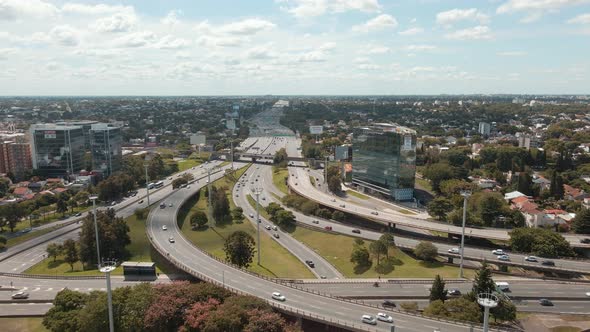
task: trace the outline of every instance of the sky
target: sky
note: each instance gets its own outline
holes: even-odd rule
[[[590,0],[267,0],[144,0],[124,1],[0,0],[0,95],[371,95],[503,93],[518,94],[590,94]]]

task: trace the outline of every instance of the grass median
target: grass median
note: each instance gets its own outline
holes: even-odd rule
[[[0,320],[0,326],[2,326],[2,331],[9,332],[48,332],[48,330],[42,325],[43,317],[22,317],[8,318],[2,317]]]
[[[386,278],[432,278],[438,274],[445,278],[456,278],[459,272],[458,267],[448,266],[438,262],[431,263],[418,260],[396,248],[390,249],[389,254],[393,267],[390,272],[381,274],[376,272],[373,266],[363,269],[355,269],[354,264],[350,260],[350,256],[352,252],[355,238],[349,236],[318,231],[303,227],[298,227],[291,235],[311,248],[327,260],[341,272],[345,276],[351,278],[375,278],[379,276]],[[467,269],[465,273],[467,277],[473,276],[473,271]],[[365,240],[365,247],[368,248],[371,241]]]
[[[223,250],[224,240],[231,234],[236,231],[243,231],[249,234],[256,240],[256,230],[250,221],[245,220],[241,223],[234,223],[236,222],[208,226],[198,230],[192,230],[190,223],[190,215],[194,212],[200,210],[206,212],[207,208],[207,197],[205,197],[204,190],[201,190],[198,197],[193,198],[183,206],[179,215],[179,225],[184,236],[195,245],[218,258],[225,259],[225,254]],[[263,275],[271,277],[288,278],[314,278],[313,274],[294,256],[274,240],[265,232],[261,232],[260,236],[261,258],[261,265],[256,265],[256,256],[248,270]],[[235,206],[231,194],[231,190],[235,182],[225,177],[212,183],[219,188],[226,186],[228,190],[227,194],[229,199],[232,210]],[[246,171],[246,167],[239,170],[234,178],[237,179]],[[261,207],[261,214],[263,210]]]
[[[289,190],[286,183],[286,179],[289,175],[288,169],[284,168],[273,168],[273,183],[277,189],[286,194],[289,194]]]

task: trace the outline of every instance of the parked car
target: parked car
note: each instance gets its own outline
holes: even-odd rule
[[[389,323],[393,323],[393,319],[390,315],[383,313],[379,312],[376,316],[379,321],[387,322]]]
[[[141,200],[137,203],[140,204],[144,203],[144,200]]]
[[[281,293],[277,292],[273,292],[272,294],[272,298],[276,300],[283,301],[285,301],[286,300],[285,295],[284,297]]]
[[[377,321],[374,316],[368,315],[362,315],[361,320],[364,323],[372,325],[377,325]]]
[[[354,229],[353,228],[352,233],[359,234],[362,232],[358,229]]]
[[[525,261],[530,262],[538,262],[538,258],[534,256],[527,256],[523,259],[525,259]]]
[[[27,299],[29,296],[28,292],[20,291],[11,295],[12,299]]]

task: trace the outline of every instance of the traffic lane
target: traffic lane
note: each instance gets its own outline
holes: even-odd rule
[[[190,268],[228,286],[265,299],[269,299],[272,292],[278,291],[286,295],[287,300],[284,304],[299,310],[337,320],[360,326],[359,318],[368,308],[359,305],[300,291],[284,285],[274,283],[254,276],[224,264],[202,253],[185,239],[181,234],[175,222],[169,233],[160,232],[161,225],[175,219],[178,207],[183,200],[185,192],[178,192],[169,197],[177,205],[171,209],[155,209],[150,216],[148,224],[148,232],[155,244],[166,251],[168,256],[173,257]],[[391,313],[398,318],[408,322],[407,331],[423,331],[425,327],[438,326],[442,327],[447,331],[468,331],[468,328],[431,320],[425,318],[410,316],[398,313]],[[377,329],[383,331],[390,331],[388,326],[378,325]],[[170,243],[167,238],[171,235],[175,237],[175,243]]]
[[[53,303],[8,303],[4,304],[0,304],[0,317],[8,317],[21,316],[25,317],[45,315],[49,309],[53,307]]]
[[[262,232],[269,235],[274,240],[280,244],[288,250],[306,266],[316,277],[335,278],[343,278],[342,274],[336,270],[333,266],[322,257],[310,248],[301,243],[280,229],[275,230],[266,230],[266,226],[273,227],[273,223],[261,216],[260,215]],[[234,199],[237,205],[242,207],[246,217],[253,225],[256,229],[257,225],[255,218],[251,218],[250,215],[256,216],[256,212],[255,208],[251,206],[247,199],[248,194],[252,195],[245,186],[240,186],[236,185],[234,188]],[[262,179],[261,183],[264,187],[264,178],[258,177],[267,170],[272,171],[270,166],[254,167],[249,168],[253,171],[246,175],[258,179]],[[263,193],[264,201],[258,201],[262,210],[272,198],[268,193]],[[307,260],[313,261],[315,266],[312,268],[307,264]],[[279,238],[274,237],[274,233],[279,234]]]

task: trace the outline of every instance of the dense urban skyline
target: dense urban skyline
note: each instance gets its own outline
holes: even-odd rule
[[[590,1],[579,0],[423,1],[418,5],[413,1],[356,0],[284,0],[237,3],[230,1],[168,1],[164,3],[137,1],[91,1],[1,0],[0,5],[0,62],[5,69],[0,74],[3,95],[185,95],[290,94],[403,94],[474,93],[588,93],[590,64],[587,57],[590,34]]]

